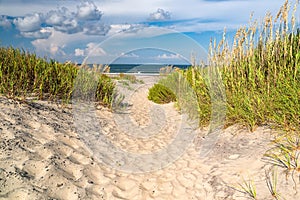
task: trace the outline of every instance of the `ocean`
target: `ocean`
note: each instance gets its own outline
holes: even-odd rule
[[[192,65],[186,65],[178,64],[180,65],[173,64],[175,65],[157,64],[109,64],[110,68],[110,73],[133,73],[152,74],[157,74],[159,73],[161,68],[163,68],[167,66],[177,67],[178,68],[185,69]]]

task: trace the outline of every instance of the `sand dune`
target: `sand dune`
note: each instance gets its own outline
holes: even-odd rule
[[[256,185],[259,199],[272,199],[265,182],[265,172],[270,166],[261,160],[265,151],[270,148],[270,140],[274,134],[268,127],[259,127],[255,132],[251,133],[244,129],[240,129],[236,126],[230,127],[220,133],[217,139],[216,144],[206,157],[200,157],[201,148],[208,138],[202,138],[206,134],[205,130],[196,130],[197,136],[182,155],[177,157],[174,162],[159,163],[160,157],[150,157],[154,160],[144,160],[140,155],[151,155],[160,150],[168,147],[176,135],[181,125],[182,116],[175,110],[173,104],[157,105],[147,100],[147,90],[156,80],[150,77],[142,77],[146,84],[132,84],[129,89],[126,85],[119,84],[120,91],[132,93],[124,100],[131,104],[122,114],[111,113],[108,109],[99,106],[94,117],[86,116],[86,121],[78,121],[72,107],[64,108],[51,102],[39,101],[33,101],[29,103],[19,103],[0,96],[0,199],[60,199],[64,200],[89,199],[127,199],[131,200],[152,199],[204,199],[247,199],[245,195],[233,189],[239,183],[245,178],[251,177]],[[294,188],[294,183],[279,170],[279,179],[278,186],[279,190],[286,199],[300,199]],[[118,153],[108,147],[102,146],[100,141],[103,136],[119,149],[131,155],[139,155],[133,159],[118,159]],[[92,131],[85,135],[78,132],[78,126],[89,129],[89,120],[96,120],[101,134]],[[154,170],[141,172],[144,168],[135,168],[137,166],[151,166]],[[157,164],[163,164],[163,168],[156,169]],[[151,112],[158,114],[156,118],[151,116]],[[173,152],[166,152],[172,155],[177,152],[175,148]],[[148,111],[152,106],[156,106],[154,110]],[[131,169],[137,169],[137,171],[127,172]],[[129,169],[121,171],[117,169]]]

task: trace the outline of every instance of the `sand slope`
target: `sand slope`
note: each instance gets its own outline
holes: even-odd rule
[[[73,113],[71,108],[63,108],[49,102],[35,101],[27,104],[15,102],[0,96],[0,199],[60,199],[64,200],[71,199],[164,199],[213,199],[247,199],[245,195],[233,189],[241,181],[250,177],[256,185],[258,193],[258,199],[272,199],[265,182],[265,172],[270,166],[261,160],[263,154],[270,146],[271,130],[265,127],[260,127],[252,133],[234,126],[223,131],[212,151],[204,159],[199,156],[201,145],[207,140],[203,136],[206,130],[197,130],[199,136],[179,159],[162,169],[139,174],[118,171],[102,163],[98,156],[105,151],[101,147],[97,147],[96,143],[91,147],[86,140],[79,135],[75,126]],[[139,138],[127,134],[115,120],[116,115],[102,107],[96,111],[98,120],[104,135],[115,145],[127,152],[133,152],[138,154],[155,152],[169,144],[177,130],[181,116],[174,108],[173,104],[161,105],[157,112],[165,111],[165,118],[152,119],[159,129],[158,133],[146,138]],[[127,101],[132,104],[128,113],[136,126],[143,127],[150,123],[149,108],[154,105],[146,99],[147,89],[153,84],[153,79],[144,78],[146,85],[132,85],[129,89],[120,83],[119,87],[124,91],[129,90],[134,91]],[[286,199],[299,199],[300,195],[295,193],[294,184],[289,177],[285,179],[285,174],[278,170],[279,175],[278,189]],[[132,125],[127,127],[123,124],[130,133]],[[160,124],[161,120],[166,123]]]

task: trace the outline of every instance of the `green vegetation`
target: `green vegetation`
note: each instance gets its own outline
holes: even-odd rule
[[[198,106],[196,93],[187,80],[181,73],[172,73],[159,80],[158,84],[149,89],[148,99],[158,103],[162,103],[166,102],[167,103],[171,101],[175,101],[175,106],[183,113],[188,113],[190,119],[194,121],[199,119],[198,114],[200,110]],[[164,99],[168,99],[167,101]],[[201,123],[201,118],[200,121]]]
[[[226,37],[225,30],[223,38],[219,43],[212,41],[209,56],[209,67],[192,67],[186,70],[181,70],[174,73],[180,73],[187,79],[197,95],[199,107],[199,117],[201,126],[208,126],[212,115],[212,102],[217,96],[222,96],[226,97],[226,116],[225,125],[228,126],[238,123],[248,127],[252,131],[258,126],[267,124],[280,129],[291,132],[300,132],[300,29],[296,30],[295,14],[298,4],[294,4],[294,9],[290,10],[290,6],[287,0],[278,13],[276,17],[266,14],[263,24],[251,20],[249,27],[241,27],[236,33],[233,45],[229,46]],[[221,83],[215,78],[220,76]]]
[[[250,198],[251,199],[257,200],[257,194],[256,187],[252,180],[247,180],[249,181],[243,180],[243,183],[239,183],[238,185],[239,185],[238,187],[234,187],[232,188],[244,194]]]
[[[266,179],[266,183],[269,191],[272,197],[277,200],[281,199],[281,195],[278,193],[277,184],[278,179],[277,175],[277,171],[275,171],[274,168],[271,172],[271,176],[270,173],[266,172],[265,173]]]
[[[45,59],[37,57],[35,54],[29,53],[22,50],[11,48],[13,47],[6,48],[2,47],[0,50],[0,92],[9,98],[21,100],[25,101],[27,97],[33,97],[42,100],[47,100],[60,101],[67,103],[70,101],[74,90],[74,82],[77,76],[80,68],[74,64],[68,62],[63,64],[52,60],[48,61]],[[115,85],[111,79],[104,75],[100,75],[97,72],[98,76],[97,87],[93,89],[95,100],[107,106],[110,106]],[[100,69],[89,70],[94,73]],[[80,70],[81,71],[88,71],[87,67],[86,70]]]
[[[120,83],[125,87],[130,90],[133,90],[133,88],[131,84],[142,84],[145,82],[142,80],[137,78],[135,75],[129,74],[120,73],[120,74],[116,76],[112,76],[111,79],[116,80],[117,80],[119,84]]]
[[[135,75],[120,73],[118,78],[120,79],[118,80],[127,80],[131,83],[144,83],[143,80],[141,80],[137,79]]]
[[[300,172],[300,162],[299,158],[300,154],[300,144],[299,135],[287,135],[282,138],[278,139],[274,141],[274,147],[269,150],[265,153],[264,158],[263,160],[272,165],[272,166],[276,166],[281,168],[284,169],[284,170],[287,175],[291,173],[294,174],[294,172]]]
[[[274,199],[278,200],[280,199],[284,199],[280,193],[278,191],[277,184],[278,180],[277,171],[275,168],[273,168],[269,171],[265,171],[265,178],[267,188],[273,200]],[[251,199],[255,200],[259,199],[257,193],[256,187],[252,180],[247,180],[249,181],[243,180],[243,182],[242,183],[238,183],[238,186],[236,187],[230,187],[233,189],[241,193],[242,193]]]
[[[149,92],[148,99],[156,103],[161,104],[165,103],[169,103],[176,100],[176,97],[174,93],[167,87],[159,83],[158,83],[153,86],[153,87],[149,89]]]

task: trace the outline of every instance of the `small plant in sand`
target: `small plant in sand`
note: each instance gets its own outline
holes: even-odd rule
[[[168,66],[167,66],[160,68],[160,73],[159,71],[160,75],[167,75],[173,72],[174,69],[172,65]]]
[[[277,172],[274,168],[273,170],[270,170],[272,171],[268,173],[266,170],[265,174],[266,178],[266,183],[269,191],[273,198],[277,200],[282,199],[283,199],[279,193],[277,187],[277,183],[278,179]]]
[[[117,76],[110,77],[112,78],[110,79],[117,80],[117,82],[121,84],[121,85],[129,90],[133,90],[132,84],[143,84],[144,82],[143,80],[139,79],[134,75],[132,74],[127,74],[121,73]]]
[[[148,99],[156,103],[160,104],[169,103],[176,100],[176,97],[172,90],[171,90],[167,87],[161,84],[157,83],[150,89],[149,90]]]
[[[281,168],[285,169],[287,174],[290,172],[294,170],[298,172],[300,171],[299,164],[299,151],[292,148],[288,142],[287,144],[285,140],[281,142],[277,142],[274,148],[271,149],[265,153],[264,158],[265,161],[275,166],[281,167]]]
[[[252,199],[257,200],[257,196],[256,187],[252,180],[247,180],[249,181],[243,180],[243,182],[238,184],[240,186],[236,187],[233,187],[233,189],[244,194],[248,197]]]
[[[277,182],[278,180],[277,173],[276,169],[272,168],[269,172],[265,171],[266,185],[268,190],[273,198],[277,200],[281,199],[285,199],[278,193]],[[258,200],[259,199],[258,196],[256,189],[256,187],[252,180],[247,180],[249,181],[243,180],[243,182],[238,184],[240,186],[236,187],[233,187],[233,189],[243,194],[252,199]]]
[[[143,84],[141,83],[144,83],[144,81],[139,79],[134,75],[132,74],[128,74],[120,73],[119,76],[113,78],[113,79],[122,80],[128,81],[133,84],[139,83]]]
[[[267,188],[270,193],[274,199],[278,200],[280,199],[284,199],[282,195],[278,192],[278,177],[277,172],[278,168],[283,169],[287,179],[290,174],[294,184],[294,188],[297,193],[297,185],[295,179],[295,172],[298,176],[299,181],[300,179],[300,165],[299,167],[300,162],[299,158],[300,152],[300,140],[298,135],[287,135],[285,136],[274,140],[274,147],[270,149],[264,154],[263,160],[272,166],[269,171],[265,171],[266,182]],[[244,181],[242,185],[240,183],[241,189],[235,189],[240,192],[244,193],[253,198],[254,194],[255,187],[253,185],[251,181],[247,182]],[[256,191],[255,194],[256,196]]]
[[[286,180],[290,174],[294,184],[294,188],[297,192],[297,185],[295,179],[295,175],[297,176],[300,181],[300,144],[299,142],[300,140],[298,135],[287,135],[283,138],[282,138],[275,140],[274,141],[275,144],[273,148],[272,148],[266,152],[263,158],[263,160],[272,166],[277,167],[279,167],[284,170],[284,172],[286,175]]]

